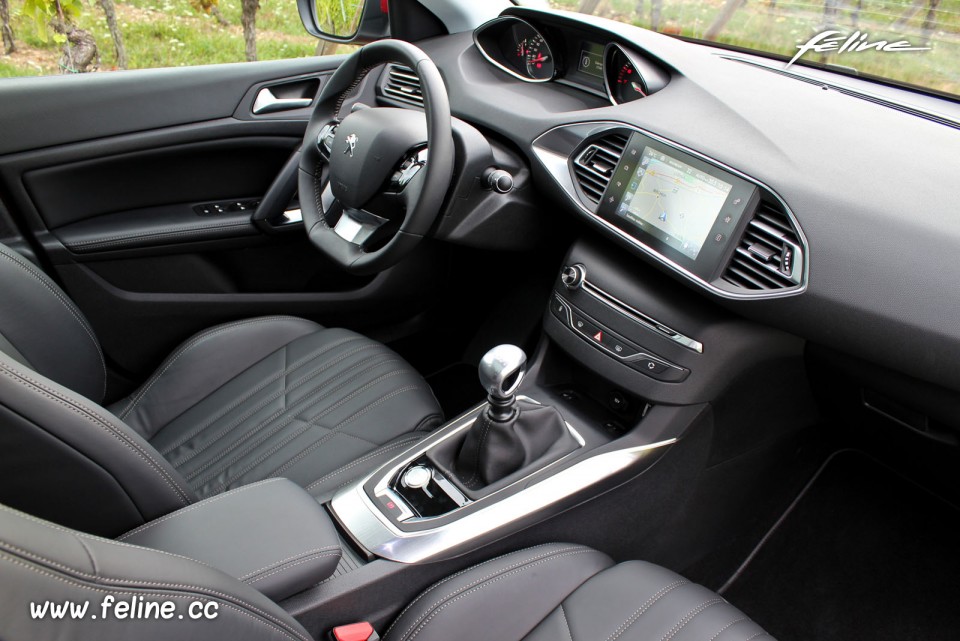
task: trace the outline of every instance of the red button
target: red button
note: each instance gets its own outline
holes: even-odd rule
[[[338,641],[367,641],[374,634],[374,630],[371,624],[367,622],[362,622],[349,625],[337,627],[333,629],[333,636]]]

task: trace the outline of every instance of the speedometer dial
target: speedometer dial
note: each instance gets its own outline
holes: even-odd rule
[[[525,52],[524,56],[526,73],[529,78],[535,80],[548,80],[552,78],[554,74],[555,66],[552,53],[543,36],[538,33],[524,40],[521,44]]]
[[[512,16],[495,19],[477,29],[474,36],[478,49],[486,59],[501,70],[522,80],[533,83],[548,82],[554,78],[558,66],[556,58],[543,34],[530,23]]]

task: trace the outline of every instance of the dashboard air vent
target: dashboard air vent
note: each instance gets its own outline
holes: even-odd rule
[[[621,134],[608,134],[587,146],[575,159],[573,169],[578,184],[584,196],[595,204],[599,203],[628,143],[628,136]]]
[[[723,273],[722,281],[739,289],[761,292],[794,288],[802,284],[804,263],[803,246],[800,237],[789,216],[780,208],[762,201],[754,217],[749,223],[728,267]]]
[[[382,88],[383,94],[387,97],[396,101],[416,106],[423,107],[424,103],[422,91],[419,78],[410,68],[398,65],[389,65],[387,72],[387,79]]]

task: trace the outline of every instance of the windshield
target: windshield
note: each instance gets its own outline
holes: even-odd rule
[[[784,58],[796,64],[828,65],[838,71],[876,77],[897,84],[909,85],[955,97],[960,95],[960,0],[823,0],[817,3],[792,0],[550,0],[554,8],[596,15],[681,37],[735,47]]]

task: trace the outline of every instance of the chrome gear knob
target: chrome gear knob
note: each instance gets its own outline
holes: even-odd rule
[[[491,418],[502,421],[510,418],[513,414],[514,394],[520,385],[524,376],[527,357],[523,350],[516,346],[508,344],[504,344],[493,348],[487,352],[481,360],[479,368],[479,377],[484,389],[488,396],[489,410]]]

